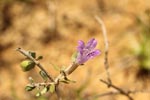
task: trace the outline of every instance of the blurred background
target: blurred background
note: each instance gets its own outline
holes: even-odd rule
[[[54,64],[60,67],[67,66],[69,65],[71,56],[76,49],[78,40],[88,41],[91,38],[95,38],[98,40],[98,44],[97,48],[101,50],[102,54],[94,59],[89,61],[85,65],[80,67],[68,77],[78,82],[67,85],[63,83],[60,87],[61,95],[64,100],[87,100],[88,97],[103,93],[114,89],[108,89],[106,85],[100,82],[99,79],[106,79],[106,73],[104,67],[104,42],[101,28],[93,16],[97,15],[100,16],[103,20],[106,26],[109,40],[109,57],[110,73],[112,81],[114,84],[126,90],[149,90],[150,88],[149,82],[150,78],[150,4],[150,0],[92,0],[88,1],[82,0],[0,0],[0,100],[56,100],[56,95],[48,93],[46,95],[37,98],[35,95],[36,91],[28,92],[23,89],[28,83],[28,77],[31,75],[36,82],[42,82],[42,80],[38,73],[39,69],[36,68],[29,72],[24,73],[20,67],[20,63],[25,57],[14,50],[19,47],[26,49],[27,50],[31,50],[44,57],[41,62],[47,71],[55,77],[60,73],[55,71],[51,64]],[[129,99],[121,95],[111,95],[95,99],[98,100],[127,100]],[[150,93],[138,93],[132,95],[135,100],[150,100]]]

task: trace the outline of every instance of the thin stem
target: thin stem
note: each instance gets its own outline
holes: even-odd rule
[[[25,56],[31,60],[44,72],[45,72],[48,77],[51,81],[56,83],[57,84],[60,79],[65,75],[63,74],[62,73],[58,75],[55,79],[55,81],[48,73],[38,61],[31,56],[30,56],[28,52],[20,48],[15,49]],[[64,71],[64,72],[66,76],[71,74],[79,65],[75,63],[71,63]]]
[[[29,54],[28,52],[20,48],[18,48],[15,50],[19,52],[28,58],[29,59],[33,61],[42,71],[46,73],[47,77],[53,82],[41,83],[31,83],[31,85],[36,86],[36,87],[48,85],[55,84],[56,88],[56,93],[59,100],[63,100],[62,99],[60,95],[58,86],[59,84],[59,80],[63,79],[72,73],[79,65],[75,63],[71,63],[64,71],[64,72],[59,74],[55,79],[55,81],[48,73],[39,62],[30,55]]]
[[[104,60],[105,58],[104,63],[107,74],[107,79],[110,84],[111,82],[109,70],[108,57],[109,50],[108,52],[109,48],[109,45],[107,37],[107,33],[105,25],[103,21],[100,17],[96,16],[95,17],[95,18],[100,25],[101,25],[102,29],[103,37],[104,37],[105,49],[105,56]]]
[[[105,96],[112,95],[117,95],[121,93],[118,91],[110,91],[108,92],[102,93],[94,96],[92,99],[93,100],[94,97],[95,99],[98,98]],[[141,93],[150,93],[150,91],[148,90],[135,90],[131,91],[127,91],[126,93],[130,94]]]
[[[66,76],[67,76],[71,74],[79,65],[75,63],[71,63],[64,71],[65,72],[58,75],[55,79],[55,83],[58,84],[59,80],[63,78],[64,78],[64,73],[65,75]]]
[[[131,92],[127,92],[122,89],[118,87],[113,84],[101,79],[100,81],[109,86],[117,90],[118,91],[120,91],[118,92],[124,95],[130,99],[128,100],[135,100],[128,94]]]
[[[71,63],[65,70],[65,73],[68,75],[70,75],[79,65],[75,63]]]
[[[42,82],[44,83],[32,83],[28,85],[32,85],[36,87],[43,86],[51,85],[55,83],[51,82],[46,82],[48,83]]]
[[[20,48],[18,48],[15,50],[19,52],[31,60],[44,72],[45,72],[45,73],[49,79],[50,80],[53,82],[55,81],[53,79],[48,73],[39,62],[30,55],[29,54],[28,52]]]
[[[96,98],[103,97],[104,96],[113,95],[120,94],[120,92],[116,91],[109,91],[111,92],[107,92],[99,94],[93,97]]]

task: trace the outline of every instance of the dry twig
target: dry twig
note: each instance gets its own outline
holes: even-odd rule
[[[108,96],[108,95],[118,95],[119,94],[125,95],[121,93],[120,91],[109,91],[109,92],[102,93],[95,96],[94,96],[94,98],[99,98],[104,96]],[[133,91],[129,90],[125,92],[126,94],[130,95],[130,94],[136,94],[136,93],[150,93],[150,91],[149,90],[132,90]],[[134,100],[131,96],[132,99],[131,100]],[[119,90],[121,89],[119,88]],[[107,83],[106,83],[107,84]],[[113,86],[114,86],[114,85]],[[116,86],[115,86],[116,87]],[[118,87],[117,88],[118,88]],[[122,90],[121,90],[122,91]],[[130,100],[130,99],[129,99]]]
[[[130,100],[135,100],[130,96],[131,92],[133,94],[141,92],[144,93],[142,92],[149,93],[150,91],[138,90],[131,91],[131,90],[126,91],[121,88],[120,88],[112,83],[110,76],[109,70],[108,57],[108,48],[109,48],[107,36],[106,28],[104,22],[101,20],[103,19],[101,19],[97,16],[95,16],[95,17],[97,21],[101,26],[102,28],[102,32],[104,37],[105,45],[105,59],[104,57],[105,62],[104,63],[107,74],[107,81],[100,79],[101,82],[105,84],[109,87],[113,88],[114,89],[118,91],[112,91],[101,94],[100,94],[94,97],[96,98],[108,95],[112,95],[121,94],[125,96]]]
[[[135,100],[128,94],[132,93],[128,91],[127,92],[117,86],[116,86],[113,84],[101,79],[100,81],[109,86],[113,88],[119,92],[117,93],[119,93],[123,95],[124,95],[130,99],[128,100]],[[117,92],[111,92],[111,94],[116,94]],[[109,91],[108,93],[110,93]]]
[[[99,18],[101,17],[96,16],[95,17],[97,21],[101,26],[102,28],[102,32],[104,37],[105,49],[105,54],[104,63],[107,74],[107,78],[108,82],[101,79],[100,81],[104,83],[105,85],[106,83],[108,87],[111,87],[118,91],[118,93],[122,94],[123,95],[124,95],[130,99],[128,100],[133,100],[133,99],[129,94],[129,92],[127,92],[122,89],[118,87],[113,84],[112,83],[110,76],[109,70],[108,57],[108,52],[109,46],[107,37],[107,33],[105,25],[103,21],[101,21],[103,20]],[[115,93],[111,92],[111,94],[116,94],[116,91]],[[110,92],[109,92],[105,94],[110,94]]]
[[[110,84],[111,82],[109,70],[108,57],[109,50],[108,52],[109,48],[109,45],[107,37],[107,33],[105,25],[103,21],[102,22],[102,18],[101,20],[98,16],[95,16],[95,18],[100,25],[101,25],[102,29],[103,37],[104,37],[105,49],[105,54],[104,63],[107,75],[107,79]]]

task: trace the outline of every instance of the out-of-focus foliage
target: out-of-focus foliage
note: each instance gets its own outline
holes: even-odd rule
[[[146,18],[147,19],[143,20],[139,18],[137,18],[137,21],[138,23],[141,28],[141,33],[139,33],[138,41],[139,45],[139,49],[134,49],[139,51],[136,51],[138,58],[139,64],[141,65],[139,65],[141,68],[149,71],[150,69],[150,11],[149,9],[145,11],[145,16]]]

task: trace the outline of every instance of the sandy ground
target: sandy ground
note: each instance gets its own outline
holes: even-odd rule
[[[149,80],[145,79],[140,81],[136,76],[137,72],[139,68],[138,63],[135,59],[132,59],[134,56],[131,51],[138,48],[137,38],[137,34],[141,32],[140,29],[136,22],[136,18],[138,17],[145,21],[146,19],[145,11],[150,8],[150,0],[122,0],[124,1],[116,0],[92,0],[88,1],[82,0],[63,0],[54,2],[35,0],[31,0],[34,2],[13,2],[7,3],[1,2],[0,5],[0,63],[0,100],[48,100],[40,98],[38,99],[34,96],[35,92],[27,92],[23,89],[28,82],[28,77],[31,76],[38,81],[42,81],[38,74],[39,69],[37,68],[31,71],[26,73],[22,72],[19,66],[20,62],[25,58],[14,50],[19,47],[29,50],[36,51],[38,55],[43,55],[44,59],[40,61],[45,67],[45,69],[54,76],[56,76],[60,73],[55,71],[51,64],[52,63],[60,67],[69,65],[71,56],[76,49],[78,40],[82,40],[87,41],[91,38],[95,38],[98,42],[97,48],[101,50],[102,54],[94,59],[89,61],[85,65],[80,67],[68,77],[78,82],[67,85],[61,85],[60,89],[65,100],[83,100],[79,97],[84,97],[85,98],[94,95],[99,94],[110,91],[115,89],[108,89],[106,85],[100,82],[99,79],[106,79],[106,72],[104,68],[104,41],[101,28],[97,22],[94,17],[96,15],[100,16],[103,20],[106,26],[108,35],[109,43],[109,55],[110,75],[113,83],[118,86],[126,90],[144,90],[149,89]],[[150,93],[139,93],[130,95],[136,100],[150,100]],[[107,96],[102,98],[98,98],[97,100],[129,100],[125,96],[119,95],[115,95],[111,96]],[[47,94],[46,97],[50,97],[50,100],[56,99],[56,95],[54,94],[51,95]],[[81,89],[84,85],[85,87],[78,96],[77,91]]]

